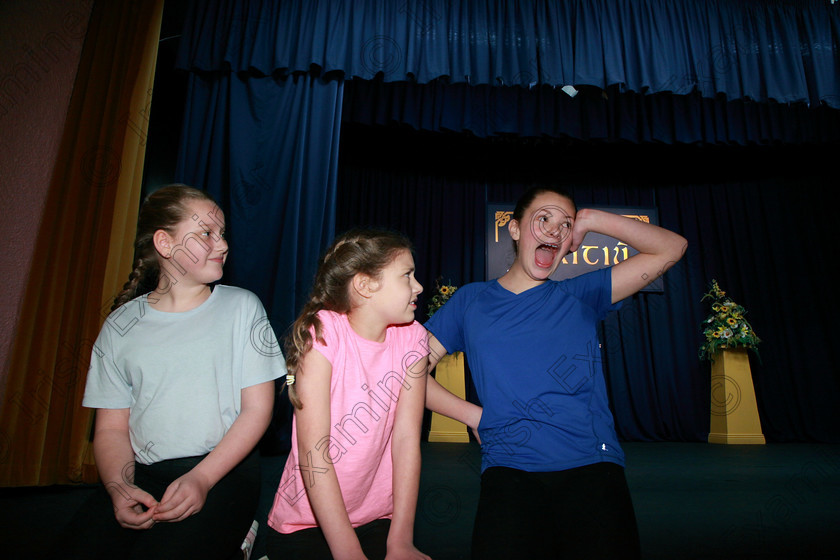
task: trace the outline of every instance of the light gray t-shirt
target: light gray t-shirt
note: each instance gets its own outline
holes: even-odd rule
[[[218,284],[203,305],[185,312],[169,313],[151,309],[146,295],[131,300],[109,315],[95,343],[83,403],[85,407],[111,409],[129,408],[129,430],[136,461],[147,465],[167,459],[205,455],[217,445],[241,412],[241,389],[278,378],[286,374],[285,362],[275,335],[260,301],[252,292]]]

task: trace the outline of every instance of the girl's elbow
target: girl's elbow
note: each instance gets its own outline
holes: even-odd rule
[[[272,406],[266,406],[254,404],[253,405],[242,409],[236,421],[250,425],[251,429],[255,431],[260,431],[264,432],[270,424],[273,410]]]
[[[681,236],[681,242],[678,255],[678,258],[682,258],[686,253],[688,248],[688,242],[685,238]]]
[[[394,432],[391,441],[392,449],[403,451],[413,450],[415,448],[419,450],[421,435],[419,426],[416,428],[412,426],[411,429],[406,429]]]
[[[681,259],[687,251],[688,245],[688,241],[681,235],[674,233],[674,238],[669,245],[669,254],[673,261],[675,262]]]

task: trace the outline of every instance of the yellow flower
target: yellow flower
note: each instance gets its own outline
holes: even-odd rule
[[[710,299],[711,313],[702,324],[704,341],[700,348],[699,355],[701,359],[714,359],[714,353],[721,347],[746,347],[755,350],[756,345],[761,342],[752,330],[751,326],[744,318],[746,311],[730,298],[726,297],[726,292],[720,288],[716,280],[712,280],[708,293],[702,296],[701,301]]]
[[[431,317],[438,309],[444,305],[457,289],[454,285],[448,284],[441,285],[439,280],[436,284],[436,292],[432,297],[428,307],[428,316]]]

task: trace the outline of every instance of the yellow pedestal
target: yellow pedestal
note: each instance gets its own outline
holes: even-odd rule
[[[761,428],[747,351],[745,348],[723,350],[715,355],[712,363],[711,406],[710,432],[708,438],[708,443],[731,444],[766,444]]]
[[[464,355],[460,351],[456,353],[444,356],[437,365],[435,371],[435,378],[439,384],[460,398],[465,398],[465,374]],[[450,418],[436,413],[432,413],[431,424],[428,442],[455,442],[462,443],[469,442],[469,437],[466,425]]]

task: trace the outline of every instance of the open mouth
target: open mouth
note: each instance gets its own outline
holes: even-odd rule
[[[544,268],[550,268],[554,261],[555,256],[559,250],[559,246],[554,244],[541,244],[536,248],[535,255],[535,261],[538,266]]]

